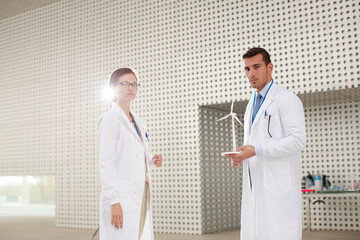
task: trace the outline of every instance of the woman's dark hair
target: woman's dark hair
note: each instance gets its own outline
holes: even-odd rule
[[[109,82],[109,86],[110,88],[114,88],[117,84],[119,78],[124,75],[127,74],[134,74],[136,78],[138,78],[137,77],[133,70],[129,68],[120,68],[116,70],[111,74]]]
[[[265,61],[266,66],[271,62],[269,54],[265,49],[261,48],[260,48],[255,47],[248,50],[247,51],[243,56],[243,59],[249,58],[259,54],[261,54],[263,58],[264,63]]]
[[[109,82],[109,88],[113,88],[117,85],[118,81],[118,79],[122,76],[126,74],[134,74],[134,75],[137,79],[137,76],[132,69],[128,68],[120,68],[116,70],[111,74]],[[116,102],[116,97],[113,97],[112,101],[115,102]]]

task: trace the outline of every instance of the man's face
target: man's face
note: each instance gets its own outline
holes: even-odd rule
[[[252,87],[257,89],[258,92],[262,90],[266,85],[268,83],[271,81],[271,74],[273,67],[272,63],[269,63],[266,67],[266,65],[261,54],[258,54],[254,56],[249,58],[245,58],[244,61],[244,65],[245,73]]]

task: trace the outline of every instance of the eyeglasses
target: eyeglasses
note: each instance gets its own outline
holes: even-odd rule
[[[131,88],[129,87],[137,88],[141,85],[137,83],[130,83],[126,81],[122,81],[124,82],[120,82],[115,85],[122,85],[120,86],[124,87]]]

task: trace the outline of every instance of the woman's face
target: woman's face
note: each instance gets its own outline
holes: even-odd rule
[[[137,79],[135,75],[131,73],[127,74],[125,74],[118,78],[117,84],[114,89],[115,91],[115,95],[117,99],[117,101],[122,103],[126,103],[130,102],[135,99],[137,92],[138,88],[136,85],[138,84]],[[131,84],[132,86],[128,85]]]

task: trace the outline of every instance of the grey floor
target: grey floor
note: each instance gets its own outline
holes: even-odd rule
[[[94,232],[93,230],[79,230],[59,228],[55,227],[55,222],[54,217],[42,216],[0,216],[0,239],[3,240],[91,240]],[[204,235],[181,235],[159,234],[155,234],[155,240],[235,240],[240,240],[240,235],[239,230],[228,231],[214,234]],[[316,231],[309,233],[304,231],[303,236],[303,240],[360,240],[360,231]],[[98,236],[94,239],[98,240]]]

